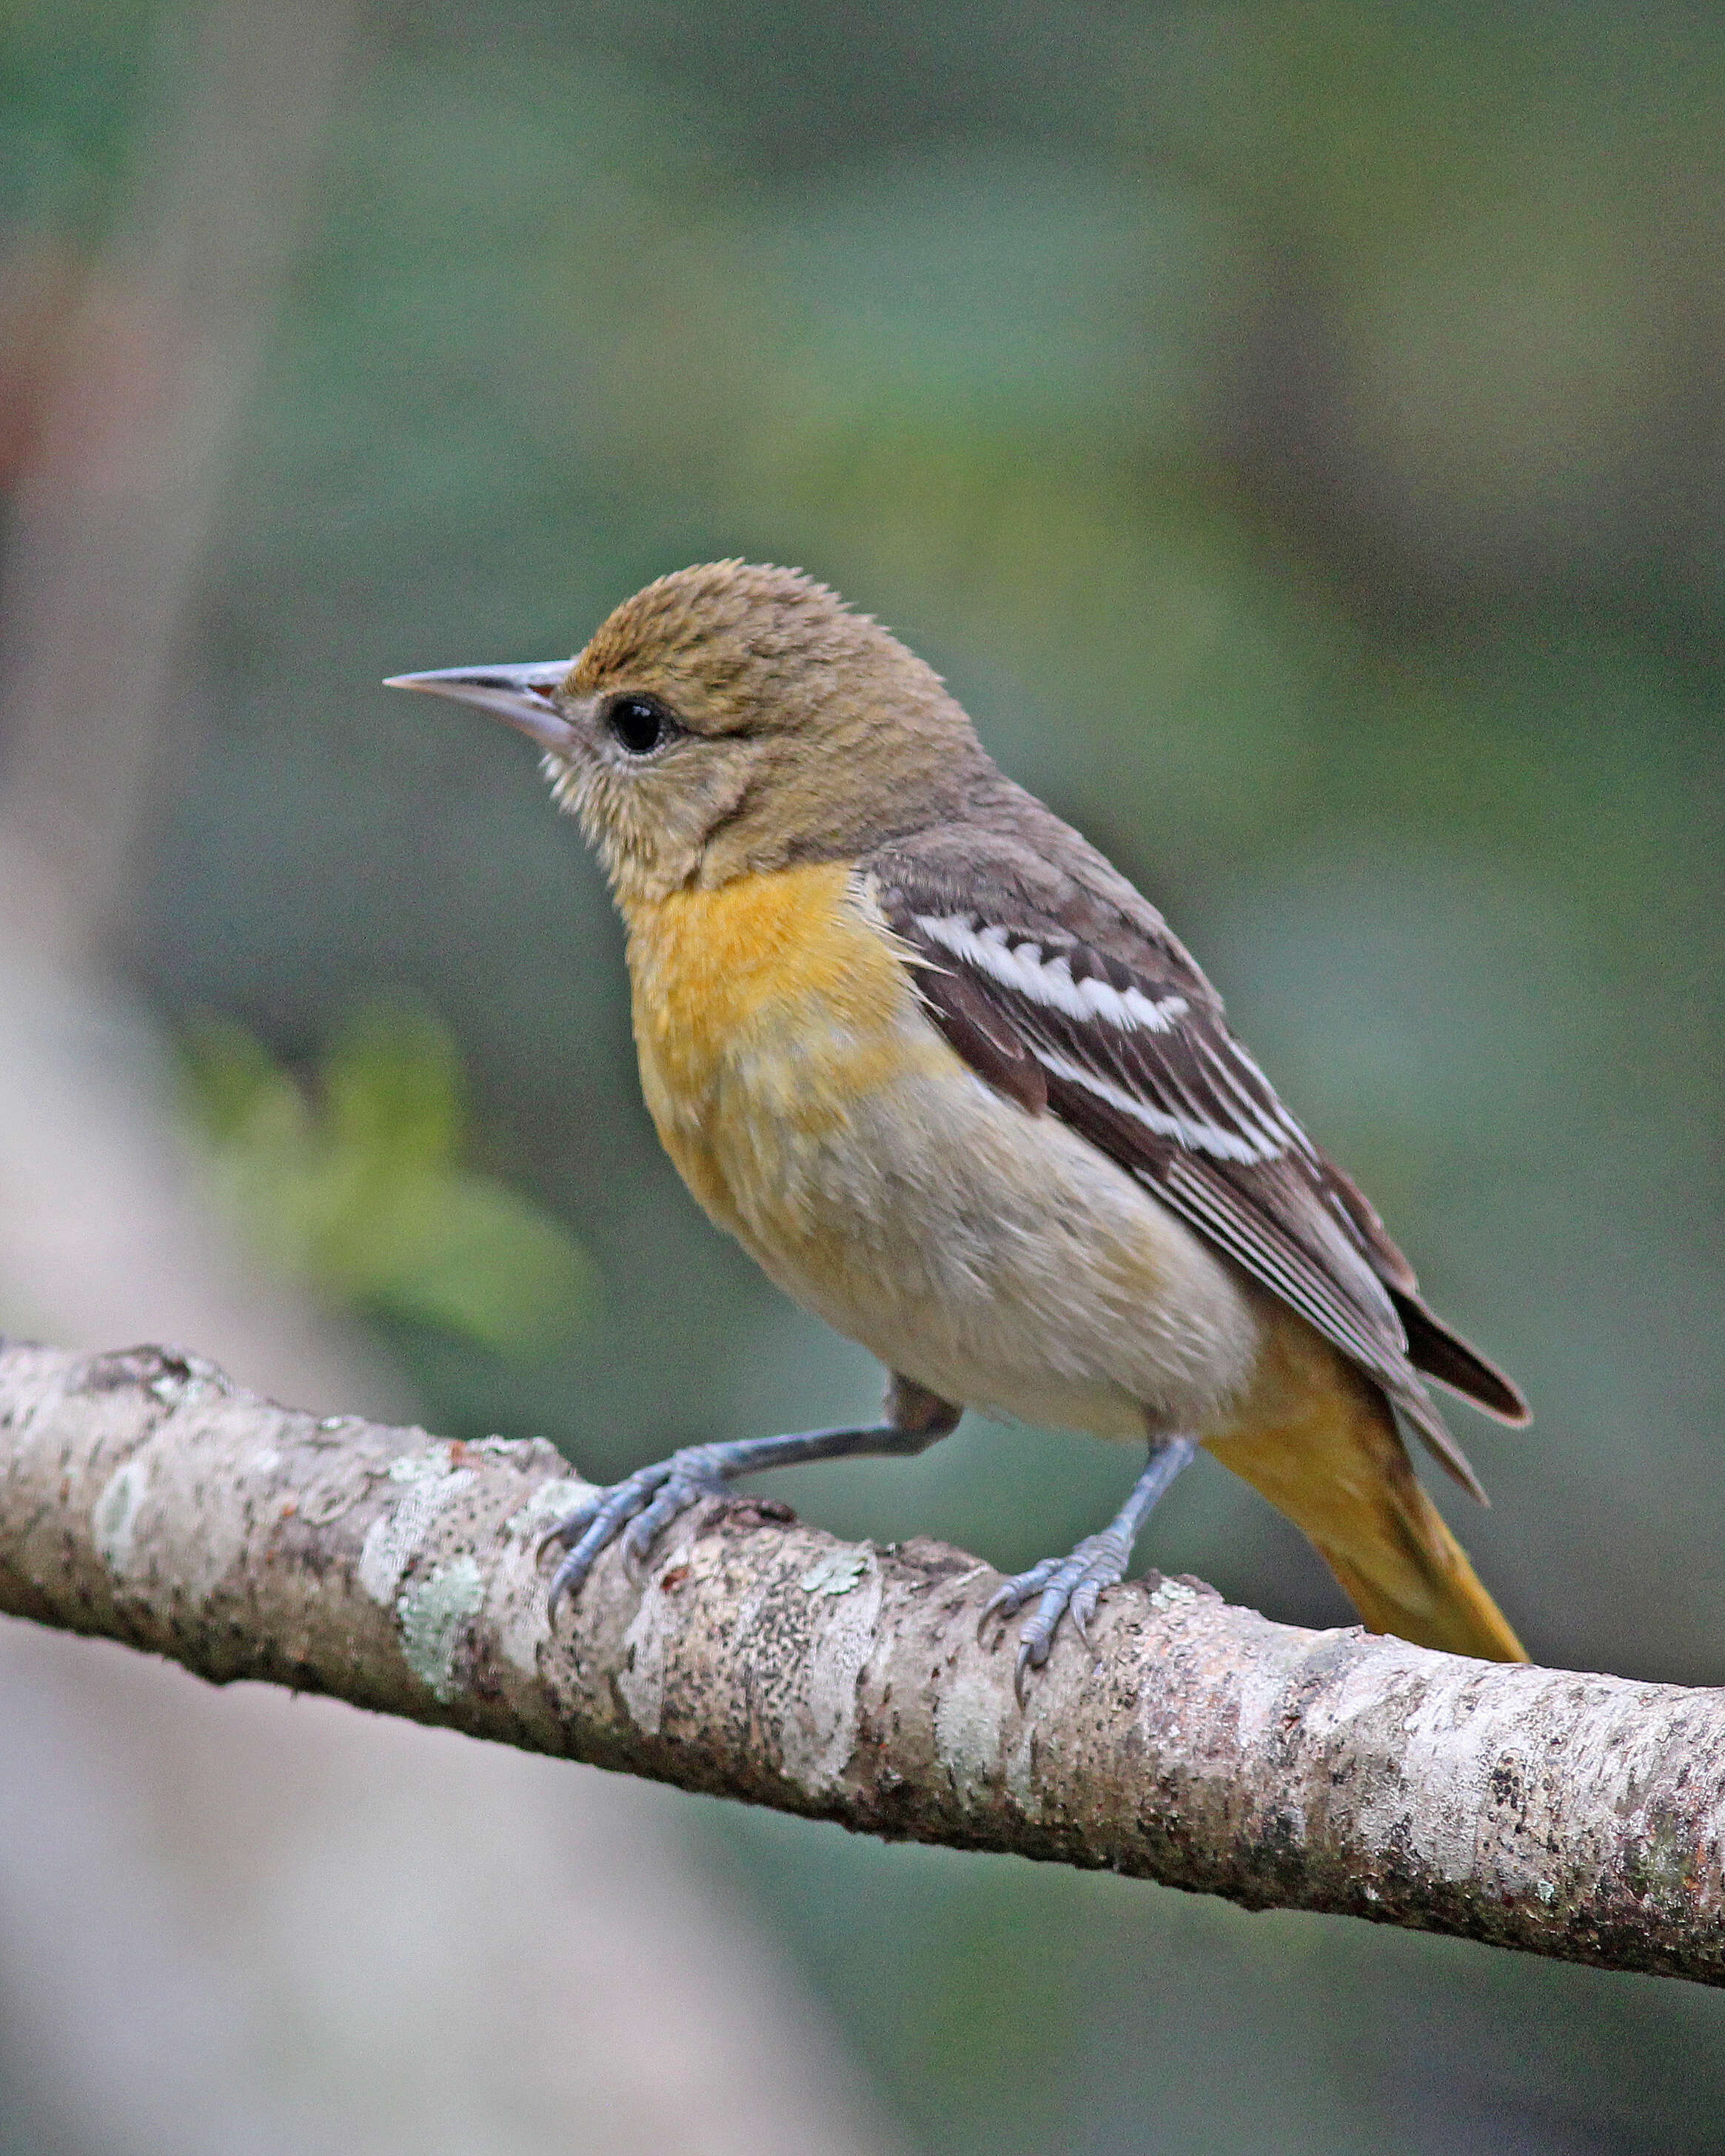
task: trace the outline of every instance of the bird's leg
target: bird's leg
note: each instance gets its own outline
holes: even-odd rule
[[[550,1583],[547,1605],[552,1614],[561,1597],[578,1590],[603,1550],[624,1530],[624,1557],[642,1559],[663,1527],[703,1497],[724,1495],[732,1480],[759,1470],[847,1456],[916,1455],[955,1428],[963,1410],[901,1376],[889,1383],[883,1422],[875,1425],[818,1430],[686,1447],[608,1487],[597,1490],[543,1537],[540,1550],[557,1543],[566,1551]]]
[[[1184,1435],[1153,1440],[1148,1461],[1118,1514],[1106,1529],[1081,1541],[1067,1558],[1047,1559],[1004,1583],[986,1604],[978,1628],[979,1638],[994,1615],[1009,1618],[1040,1595],[1037,1610],[1021,1632],[1014,1685],[1021,1707],[1024,1702],[1027,1672],[1045,1664],[1061,1618],[1069,1614],[1081,1639],[1088,1645],[1088,1625],[1102,1589],[1123,1579],[1138,1531],[1155,1504],[1196,1453],[1197,1440]]]

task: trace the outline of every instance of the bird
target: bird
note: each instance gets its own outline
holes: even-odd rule
[[[1229,1025],[1221,998],[1154,906],[1081,834],[999,769],[942,678],[886,627],[802,571],[731,559],[665,574],[615,607],[572,660],[463,667],[394,676],[388,685],[453,698],[510,723],[536,746],[556,803],[579,819],[623,916],[642,1091],[662,1142],[696,1199],[788,1296],[878,1357],[889,1376],[879,1423],[690,1445],[592,1494],[552,1527],[552,1613],[614,1540],[637,1562],[680,1513],[757,1469],[855,1455],[916,1455],[953,1430],[967,1409],[1144,1446],[1145,1465],[1121,1512],[1099,1532],[1004,1581],[982,1613],[996,1637],[1023,1613],[1014,1679],[1020,1701],[1066,1625],[1086,1646],[1101,1595],[1124,1578],[1145,1517],[1202,1446],[1303,1531],[1372,1630],[1488,1661],[1527,1657],[1412,1468],[1408,1432],[1474,1497],[1485,1495],[1426,1387],[1430,1378],[1511,1425],[1530,1419],[1521,1390],[1426,1306],[1414,1272],[1358,1185],[1314,1144]]]

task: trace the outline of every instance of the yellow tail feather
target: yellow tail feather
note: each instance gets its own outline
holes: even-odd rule
[[[1440,1650],[1497,1661],[1527,1661],[1527,1654],[1415,1476],[1383,1394],[1309,1332],[1305,1340],[1284,1339],[1268,1382],[1254,1389],[1255,1414],[1206,1440],[1208,1448],[1305,1532],[1348,1594],[1368,1628]]]

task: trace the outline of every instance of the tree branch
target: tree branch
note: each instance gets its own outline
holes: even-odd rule
[[[1725,1694],[1451,1658],[1353,1630],[1317,1632],[1276,1625],[1189,1580],[1137,1582],[1106,1595],[1093,1630],[1096,1664],[1064,1635],[1022,1713],[1013,1699],[1010,1656],[976,1644],[977,1616],[996,1575],[945,1545],[848,1546],[749,1500],[709,1503],[666,1532],[638,1584],[613,1550],[551,1630],[536,1540],[581,1490],[547,1440],[452,1443],[347,1418],[318,1419],[244,1394],[198,1358],[151,1347],[95,1358],[19,1345],[0,1349],[0,1609],[162,1653],[213,1682],[258,1678],[511,1743],[840,1823],[854,1830],[1110,1869],[1265,1907],[1343,1912],[1601,1965],[1725,1983]]]

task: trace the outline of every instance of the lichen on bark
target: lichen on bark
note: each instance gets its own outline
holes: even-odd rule
[[[1352,1630],[1313,1633],[1229,1606],[1200,1582],[1150,1578],[1105,1595],[1088,1651],[1064,1636],[1020,1709],[1009,1656],[977,1639],[978,1616],[998,1576],[972,1557],[922,1538],[892,1549],[846,1544],[747,1498],[709,1502],[664,1535],[639,1579],[610,1552],[552,1627],[536,1552],[546,1526],[583,1487],[544,1440],[463,1444],[344,1417],[318,1419],[245,1394],[198,1357],[156,1347],[94,1357],[18,1345],[0,1349],[0,1609],[167,1655],[213,1681],[261,1678],[531,1748],[839,1822],[853,1830],[1104,1868],[1264,1907],[1342,1912],[1608,1966],[1725,1983],[1725,1695],[1450,1657]]]

